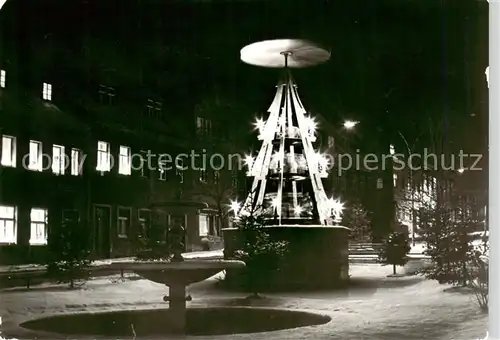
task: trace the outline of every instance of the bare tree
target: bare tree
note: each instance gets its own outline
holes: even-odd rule
[[[207,155],[207,159],[213,159],[217,155],[218,160],[207,162],[200,167],[199,174],[195,174],[193,185],[190,194],[205,201],[217,211],[218,223],[221,228],[228,225],[229,204],[231,200],[237,199],[238,189],[244,182],[240,179],[243,168],[242,159],[244,158],[241,146],[246,144],[244,139],[251,130],[245,124],[241,124],[241,120],[235,121],[234,116],[242,114],[243,108],[226,98],[222,98],[215,89],[195,106],[195,115],[197,119],[197,131],[196,138],[199,149],[204,149]],[[217,116],[217,120],[212,118]]]
[[[360,242],[371,242],[372,231],[371,224],[371,220],[369,212],[365,208],[360,202],[354,201],[347,206],[342,215],[342,224],[350,228],[350,237],[351,241]]]

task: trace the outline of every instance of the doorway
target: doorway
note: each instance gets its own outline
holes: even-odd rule
[[[97,256],[101,258],[110,258],[111,252],[111,207],[107,206],[95,205],[94,208],[94,214],[93,218],[94,224],[94,248]]]

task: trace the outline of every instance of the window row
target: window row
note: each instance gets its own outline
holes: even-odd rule
[[[22,167],[31,171],[43,171],[50,170],[57,175],[64,175],[68,173],[73,176],[77,176],[82,174],[84,165],[86,158],[81,149],[75,148],[70,148],[70,153],[66,154],[66,146],[55,144],[52,145],[52,151],[51,155],[43,153],[43,146],[42,141],[30,140],[28,154],[22,156],[21,163]],[[164,159],[156,159],[157,164],[151,164],[147,151],[141,150],[139,154],[139,164],[132,164],[134,159],[130,146],[120,145],[118,155],[118,174],[128,176],[132,174],[132,169],[140,171],[142,177],[147,177],[151,171],[157,171],[159,180],[163,181],[167,180],[168,161]],[[15,136],[7,135],[2,135],[1,144],[2,142],[0,164],[5,167],[17,167],[18,163],[17,154],[17,140]],[[110,143],[103,141],[97,141],[97,161],[96,170],[102,173],[111,171],[115,164],[111,149]],[[176,174],[180,179],[181,184],[184,180],[184,170],[185,168],[183,159],[176,159],[175,166]],[[201,169],[199,173],[199,181],[203,183],[209,182],[206,169]],[[213,182],[218,184],[220,176],[219,171],[214,171],[213,176]],[[237,186],[237,172],[233,171],[232,176],[233,186]]]
[[[221,233],[219,219],[217,215],[199,214],[198,220],[199,236],[219,236]],[[117,207],[117,234],[118,238],[127,238],[131,235],[132,219],[132,208],[126,207]],[[138,209],[137,216],[138,228],[138,234],[148,237],[150,237],[151,225],[151,211],[148,209]],[[170,216],[167,216],[167,221],[170,221]]]
[[[17,244],[18,217],[18,209],[16,206],[0,205],[0,244]],[[46,245],[48,238],[48,210],[43,208],[32,208],[30,212],[30,234],[29,245]],[[131,232],[132,208],[118,207],[117,222],[117,236],[120,238],[127,238]],[[149,236],[151,221],[151,211],[147,209],[138,209],[137,221],[140,228],[139,233],[142,235]],[[67,211],[63,211],[63,220],[74,217]]]
[[[38,171],[51,170],[54,174],[61,175],[65,174],[68,167],[71,175],[76,176],[81,175],[83,168],[83,154],[81,149],[71,148],[69,156],[67,155],[65,146],[53,144],[52,149],[52,155],[43,154],[42,142],[34,140],[30,140],[28,154],[24,155],[21,160],[21,165],[26,169],[33,171]],[[16,137],[7,135],[2,135],[2,141],[0,164],[5,167],[17,167],[17,141]]]
[[[42,141],[30,140],[28,154],[23,156],[21,160],[21,166],[32,171],[40,171],[51,170],[54,174],[61,175],[66,174],[69,167],[69,174],[75,176],[81,175],[83,171],[84,162],[86,158],[81,149],[75,148],[71,148],[67,155],[65,146],[61,145],[53,144],[52,149],[52,154],[48,155],[43,153],[43,146]],[[15,136],[6,135],[2,135],[0,164],[5,167],[12,167],[14,168],[18,166],[17,151],[17,140]],[[112,158],[110,143],[98,141],[97,150],[97,162],[96,171],[105,172],[111,171],[114,162]],[[124,175],[131,175],[132,165],[132,158],[131,147],[120,145],[119,152],[118,173]],[[159,179],[164,181],[168,178],[166,172],[167,166],[166,161],[159,161],[158,167]],[[141,163],[139,169],[145,178],[148,164],[144,161],[147,157],[147,151],[141,151]],[[184,168],[184,164],[179,164],[180,168]],[[178,175],[182,176],[182,171],[178,171]]]
[[[123,145],[119,145],[118,162],[118,173],[121,175],[128,176],[132,174],[132,170],[138,170],[142,177],[148,177],[149,172],[154,171],[158,173],[158,179],[165,182],[167,179],[168,162],[164,159],[151,160],[157,162],[157,164],[151,164],[150,159],[148,151],[142,150],[137,155],[133,155],[132,152],[131,147]],[[111,171],[115,164],[113,156],[111,152],[111,147],[110,143],[103,141],[98,141],[97,160],[96,170],[102,173]],[[176,175],[180,177],[180,183],[183,183],[183,175],[184,163],[182,159],[176,160]],[[140,164],[133,164],[133,160],[137,163],[137,157]]]
[[[15,244],[17,243],[17,234],[18,218],[17,207],[15,206],[0,205],[0,243]],[[32,208],[30,214],[30,234],[29,245],[47,245],[48,227],[48,213],[47,209],[39,208]]]
[[[43,81],[41,90],[42,94],[42,99],[47,101],[51,101],[52,99],[52,85],[49,83],[44,82]],[[0,88],[5,88],[6,86],[6,81],[7,75],[6,70],[2,69],[0,71]]]
[[[113,104],[114,100],[113,100],[116,95],[113,87],[106,86],[101,84],[98,91],[99,95],[99,99],[102,103],[109,104]],[[155,118],[161,118],[162,106],[160,102],[149,99],[148,98],[146,106],[148,109],[148,113],[150,117]],[[52,84],[45,82],[42,83],[41,91],[42,99],[48,101],[52,101]],[[5,69],[0,69],[0,88],[6,88],[7,73]]]
[[[128,238],[130,234],[131,230],[132,216],[132,208],[126,207],[117,207],[117,234],[118,238]],[[151,211],[148,209],[138,209],[137,220],[139,228],[138,233],[143,236],[150,237],[151,219]]]

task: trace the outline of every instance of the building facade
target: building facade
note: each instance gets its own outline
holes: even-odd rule
[[[209,207],[184,218],[187,231],[186,252],[222,247],[220,228],[228,221],[224,217],[227,201],[241,190],[239,164],[228,170],[227,164],[212,169],[209,164],[194,164],[192,155],[238,152],[236,142],[227,147],[227,141],[232,139],[227,116],[217,115],[214,107],[211,114],[195,110],[198,97],[194,96],[191,105],[168,105],[177,98],[158,84],[150,84],[143,78],[130,76],[129,67],[138,67],[135,60],[123,52],[117,59],[110,59],[105,52],[116,51],[117,45],[110,42],[108,48],[103,50],[102,43],[87,34],[74,46],[38,32],[44,25],[33,30],[13,30],[23,40],[6,39],[6,27],[2,28],[3,40],[0,51],[0,133],[1,137],[0,160],[0,263],[42,263],[48,258],[48,243],[67,219],[87,230],[89,248],[95,258],[130,256],[137,250],[139,239],[156,235],[160,241],[166,240],[170,216],[161,209],[153,208],[157,202],[192,201],[207,203]],[[214,131],[227,130],[222,137]],[[226,146],[223,152],[218,148],[222,145]],[[213,189],[222,188],[214,194]]]

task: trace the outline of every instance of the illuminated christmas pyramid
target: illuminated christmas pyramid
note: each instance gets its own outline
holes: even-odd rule
[[[241,204],[233,202],[231,207],[237,217],[242,215],[257,214],[264,216],[270,225],[335,225],[341,220],[342,204],[336,199],[327,197],[321,180],[327,177],[328,161],[315,148],[317,122],[308,114],[299,97],[296,85],[290,73],[290,67],[306,67],[329,59],[329,53],[302,41],[292,40],[274,40],[249,45],[241,51],[242,60],[248,63],[260,66],[284,68],[284,76],[277,86],[276,95],[268,110],[267,119],[258,118],[255,124],[258,133],[258,139],[263,142],[257,156],[247,156],[245,161],[248,168],[247,175],[254,178],[246,200]]]

